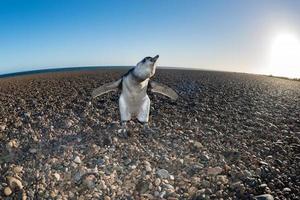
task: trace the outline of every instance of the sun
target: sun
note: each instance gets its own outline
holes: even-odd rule
[[[268,67],[268,71],[267,73],[272,75],[293,78],[300,78],[300,40],[295,34],[287,33],[280,33],[273,38],[271,45],[269,61]]]

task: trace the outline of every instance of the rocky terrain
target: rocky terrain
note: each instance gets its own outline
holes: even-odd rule
[[[157,70],[155,79],[174,88],[181,97],[176,102],[157,94],[149,94],[152,101],[150,123],[156,130],[156,134],[151,137],[145,137],[140,124],[136,121],[130,122],[130,137],[125,139],[118,136],[119,122],[118,93],[110,93],[95,99],[91,99],[91,91],[97,87],[120,77],[124,70],[114,69],[62,72],[0,78],[0,199],[166,199],[170,200],[181,199],[300,199],[300,82],[270,77],[235,73],[179,70]]]

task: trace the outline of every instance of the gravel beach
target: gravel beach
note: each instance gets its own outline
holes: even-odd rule
[[[181,199],[257,199],[261,200],[284,199],[300,199],[300,82],[264,76],[236,73],[188,70],[158,69],[154,79],[169,86],[178,92],[180,98],[175,102],[161,95],[149,93],[151,103],[150,124],[157,132],[151,137],[145,137],[142,130],[142,125],[135,121],[130,122],[130,137],[125,139],[118,136],[119,122],[118,97],[119,93],[110,93],[91,100],[91,91],[105,83],[118,79],[127,70],[121,69],[98,69],[94,70],[46,73],[0,78],[0,199],[156,199],[166,199],[170,200]]]

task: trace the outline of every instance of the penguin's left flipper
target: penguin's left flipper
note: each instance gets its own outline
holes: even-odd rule
[[[178,95],[174,90],[169,87],[165,85],[154,81],[150,81],[149,84],[150,82],[150,91],[164,95],[172,99],[172,100],[176,100],[178,99]]]
[[[105,84],[93,90],[92,94],[92,98],[95,98],[96,97],[112,91],[118,91],[119,88],[121,83],[122,83],[122,79],[119,79],[119,80]]]

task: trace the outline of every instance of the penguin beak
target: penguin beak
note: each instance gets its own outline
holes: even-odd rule
[[[159,57],[159,55],[157,55],[151,59],[153,61],[151,62],[156,62]]]

